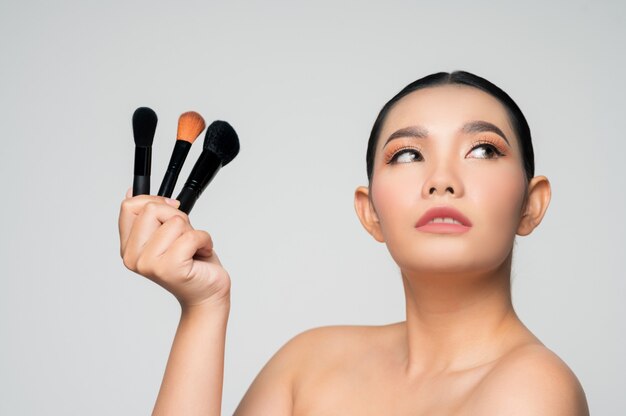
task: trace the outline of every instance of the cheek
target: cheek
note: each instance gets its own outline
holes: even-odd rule
[[[411,175],[392,175],[387,172],[380,172],[374,179],[372,183],[372,198],[377,214],[384,231],[386,225],[393,226],[394,223],[410,220],[410,211],[415,209],[416,195],[419,195],[419,180]],[[403,218],[408,214],[409,218]]]
[[[487,229],[496,230],[506,230],[508,235],[515,234],[519,220],[525,192],[525,178],[522,172],[515,168],[501,169],[497,172],[468,172],[466,177],[467,195],[472,201],[472,205],[481,209],[480,217]]]

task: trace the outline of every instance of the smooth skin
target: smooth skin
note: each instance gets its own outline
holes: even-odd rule
[[[543,175],[526,182],[518,141],[501,104],[487,93],[467,86],[437,86],[415,91],[399,101],[389,113],[379,138],[371,186],[356,188],[355,209],[362,224],[371,236],[385,245],[400,268],[405,291],[406,321],[384,326],[340,326],[311,329],[288,341],[260,371],[234,414],[238,416],[265,415],[525,415],[581,416],[590,414],[583,389],[573,372],[523,325],[513,310],[510,292],[511,261],[515,235],[528,236],[540,223],[550,202],[550,183]],[[181,303],[182,317],[153,414],[219,415],[221,406],[224,342],[230,302],[230,278],[215,255],[209,235],[192,228],[186,215],[177,210],[175,201],[149,196],[127,197],[121,207],[120,224],[121,250],[125,265],[171,291]],[[470,231],[460,234],[437,234],[420,231],[414,226],[427,209],[442,205],[455,207],[473,222]],[[461,126],[472,121],[487,121],[501,129],[507,140],[493,132],[465,133]],[[404,134],[387,142],[393,132],[419,128],[427,135]]]

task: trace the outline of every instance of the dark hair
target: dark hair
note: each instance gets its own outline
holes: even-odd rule
[[[374,124],[369,138],[366,156],[367,173],[368,179],[371,183],[373,171],[374,159],[379,135],[387,115],[393,106],[403,97],[415,91],[426,87],[448,85],[467,85],[486,92],[500,101],[506,109],[514,131],[519,140],[524,167],[528,181],[534,177],[534,154],[529,126],[521,110],[509,95],[486,79],[465,71],[455,71],[451,73],[441,72],[426,76],[409,84],[383,106]]]

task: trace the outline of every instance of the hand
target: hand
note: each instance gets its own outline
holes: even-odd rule
[[[177,209],[179,202],[168,198],[145,195],[133,197],[129,189],[121,205],[119,220],[120,249],[124,264],[127,268],[150,279],[172,293],[178,300],[183,308],[212,304],[221,305],[228,305],[230,300],[230,279],[213,249],[213,244],[210,236],[207,232],[193,229],[186,214]]]

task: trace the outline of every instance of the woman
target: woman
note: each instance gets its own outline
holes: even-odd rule
[[[522,112],[508,95],[487,80],[466,72],[432,74],[407,86],[383,107],[372,129],[367,152],[368,187],[358,187],[355,193],[355,208],[362,225],[377,241],[384,242],[401,271],[406,297],[407,321],[378,327],[326,327],[309,330],[293,338],[277,352],[256,377],[235,413],[239,415],[589,415],[584,392],[572,371],[521,323],[511,304],[510,285],[511,261],[515,235],[528,235],[540,224],[550,201],[550,184],[545,176],[535,176],[530,131]],[[151,196],[127,197],[122,204],[120,219],[121,252],[126,266],[158,283],[176,296],[182,307],[181,318],[155,408],[154,414],[220,414],[225,333],[230,303],[230,279],[213,250],[209,234],[192,228],[187,217],[176,209],[177,201]]]

